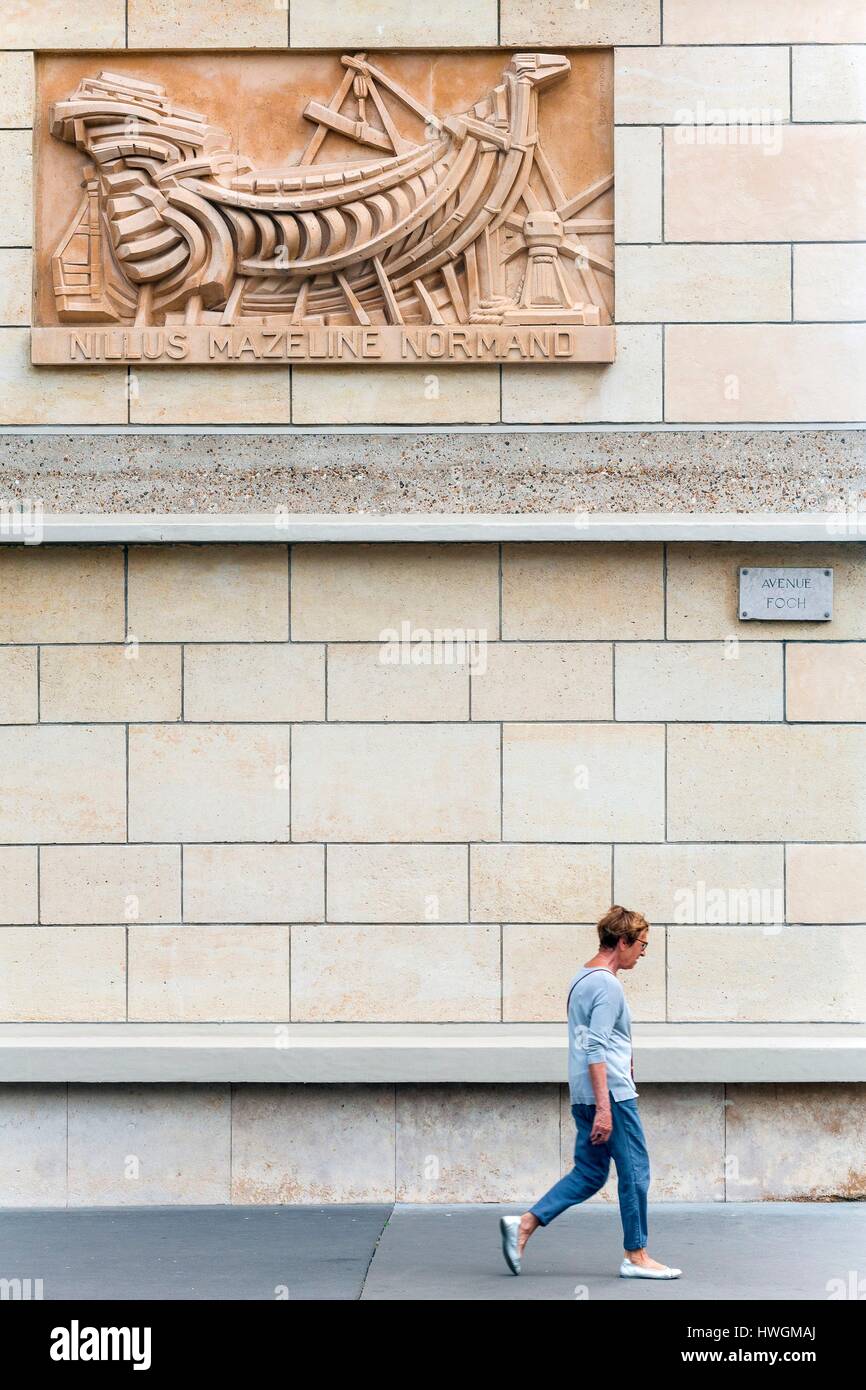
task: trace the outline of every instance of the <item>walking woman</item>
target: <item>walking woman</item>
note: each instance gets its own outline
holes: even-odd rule
[[[568,1207],[586,1200],[606,1184],[612,1158],[617,1171],[619,1204],[624,1236],[624,1257],[619,1272],[622,1277],[669,1279],[680,1277],[682,1270],[657,1263],[647,1252],[647,1197],[650,1181],[650,1165],[637,1103],[631,1040],[631,1015],[617,972],[632,969],[647,950],[649,926],[642,914],[613,905],[598,923],[599,950],[571,980],[567,1006],[569,1037],[568,1075],[572,1114],[577,1128],[573,1168],[522,1216],[504,1216],[500,1222],[504,1257],[513,1274],[520,1274],[524,1246],[538,1226],[545,1226]]]

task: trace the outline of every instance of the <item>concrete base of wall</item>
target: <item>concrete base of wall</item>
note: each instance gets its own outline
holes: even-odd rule
[[[0,435],[0,500],[40,500],[46,512],[264,512],[407,513],[719,511],[835,511],[866,492],[863,434],[855,430],[691,429],[583,431],[486,428],[478,429],[364,431],[200,432],[21,433]]]
[[[556,1084],[452,1085],[170,1085],[16,1085],[0,1087],[0,1207],[399,1202],[528,1202],[541,1196],[571,1165],[574,1135],[567,1088]],[[860,1200],[866,1198],[866,1084],[658,1085],[640,1084],[639,1105],[651,1155],[653,1202]],[[616,1201],[615,1171],[608,1184],[591,1202]]]

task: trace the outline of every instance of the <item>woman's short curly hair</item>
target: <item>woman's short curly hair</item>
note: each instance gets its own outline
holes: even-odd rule
[[[597,927],[600,945],[603,949],[615,949],[620,939],[624,939],[629,945],[633,944],[642,931],[649,928],[649,924],[643,915],[636,911],[630,910],[618,905],[612,905],[598,922]]]

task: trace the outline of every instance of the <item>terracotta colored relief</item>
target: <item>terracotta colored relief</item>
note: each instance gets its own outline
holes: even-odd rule
[[[79,195],[54,246],[40,244],[50,218],[40,218],[39,276],[50,266],[51,288],[33,333],[33,360],[52,363],[321,361],[326,362],[609,361],[613,359],[612,172],[598,169],[598,133],[608,114],[594,112],[595,169],[574,148],[574,120],[544,126],[541,116],[548,93],[576,82],[568,55],[523,51],[483,56],[500,70],[468,105],[460,100],[469,72],[454,85],[452,111],[434,108],[430,95],[446,95],[429,65],[449,58],[413,55],[404,78],[399,57],[329,56],[337,79],[328,99],[309,98],[299,108],[309,136],[302,150],[276,167],[241,148],[242,130],[175,100],[183,90],[137,74],[148,62],[139,54],[135,70],[84,75],[65,97],[50,101],[39,141],[61,142],[78,153]],[[39,206],[58,204],[59,188],[40,184]],[[274,154],[280,154],[278,123],[271,114],[266,122]],[[304,84],[295,77],[286,95],[302,94]],[[283,63],[301,65],[307,55],[290,55]]]

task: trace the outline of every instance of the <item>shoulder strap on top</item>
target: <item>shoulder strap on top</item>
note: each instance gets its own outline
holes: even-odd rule
[[[566,1009],[566,1014],[568,1014],[571,996],[576,985],[584,978],[586,974],[601,970],[607,970],[607,967],[589,967],[584,970],[573,983],[568,995]],[[613,973],[608,970],[607,973]]]

